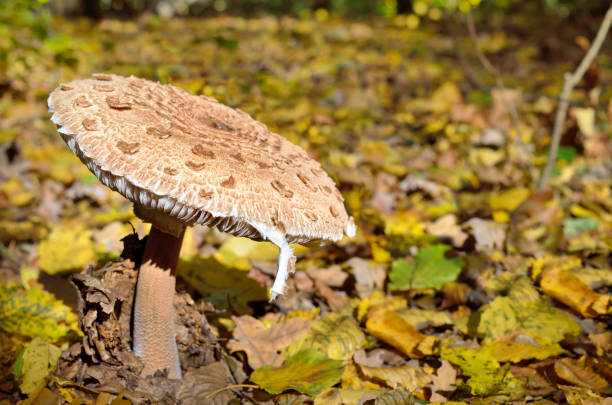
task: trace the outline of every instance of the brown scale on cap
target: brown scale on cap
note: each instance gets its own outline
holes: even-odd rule
[[[90,167],[104,173],[105,183],[117,191],[137,196],[137,203],[148,203],[154,199],[165,198],[165,204],[180,205],[177,209],[167,206],[164,211],[179,213],[176,218],[189,224],[204,223],[210,218],[229,217],[237,229],[249,229],[252,234],[245,235],[257,240],[267,238],[255,229],[277,229],[290,241],[339,240],[345,230],[353,227],[332,180],[304,150],[276,134],[244,112],[232,109],[208,97],[194,96],[178,88],[137,78],[96,73],[92,78],[63,84],[49,96],[49,105],[65,139],[74,138],[74,151]],[[121,187],[138,187],[138,193],[127,192]],[[155,167],[167,168],[161,174]],[[225,226],[228,232],[232,232],[232,226]],[[108,153],[114,149],[122,153]],[[276,227],[281,222],[282,230]]]

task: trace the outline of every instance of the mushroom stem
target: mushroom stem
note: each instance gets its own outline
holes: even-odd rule
[[[278,258],[277,271],[274,283],[271,289],[271,297],[270,302],[274,302],[278,295],[282,295],[284,292],[286,280],[290,272],[293,272],[294,268],[293,269],[295,258],[293,255],[293,251],[289,244],[284,240],[278,244],[280,250]]]
[[[181,372],[175,335],[174,318],[174,310],[175,274],[184,232],[184,226],[178,237],[164,232],[152,225],[144,251],[137,281],[133,323],[133,352],[144,362],[143,375],[152,375],[158,370],[169,369],[168,377],[174,379],[181,379]]]

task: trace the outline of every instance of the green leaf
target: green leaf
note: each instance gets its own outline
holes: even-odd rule
[[[448,283],[456,280],[457,276],[460,274],[463,263],[459,258],[447,259],[444,256],[445,252],[451,248],[446,245],[435,245],[421,249],[414,260],[408,262],[401,258],[393,263],[389,277],[391,281],[388,286],[391,291],[405,291],[411,289],[423,289],[432,288],[439,289]]]
[[[77,323],[77,317],[68,306],[64,305],[61,301],[55,299],[53,295],[42,290],[36,289],[25,290],[19,286],[11,284],[9,285],[0,285],[0,329],[10,333],[16,333],[28,336],[44,338],[55,341],[76,336],[80,334]]]
[[[352,316],[346,314],[330,313],[320,319],[313,322],[306,338],[293,344],[286,349],[289,355],[294,354],[305,348],[316,349],[326,354],[329,358],[337,360],[345,360],[351,358],[354,353],[365,346],[366,342],[366,336]]]
[[[564,220],[563,225],[564,235],[567,237],[571,237],[579,234],[583,232],[592,230],[598,227],[599,223],[596,219],[588,217],[582,217],[578,218],[568,218]]]
[[[316,395],[339,382],[344,371],[344,361],[329,359],[326,355],[317,350],[311,349],[305,349],[286,359],[281,367],[263,366],[254,371],[251,375],[250,380],[255,383],[268,392],[272,394],[278,394],[286,390],[293,389],[302,393],[310,395]]]
[[[22,393],[30,395],[39,391],[45,386],[50,373],[57,368],[57,363],[61,354],[61,349],[41,338],[35,338],[22,353],[16,362],[14,368],[14,372],[16,379],[21,381],[20,388]]]

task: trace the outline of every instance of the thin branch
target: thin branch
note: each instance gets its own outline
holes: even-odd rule
[[[234,385],[229,385],[222,388],[216,390],[207,395],[206,395],[205,399],[209,400],[221,392],[228,390],[231,390],[237,388],[251,388],[255,389],[260,387],[259,386],[250,384],[232,384]]]
[[[500,73],[493,65],[479,47],[478,36],[471,12],[466,13],[466,21],[469,35],[477,56],[480,62],[483,66],[495,79],[497,87],[501,90],[500,98],[508,110],[512,121],[518,136],[520,136],[520,121],[518,113],[514,104],[506,98],[506,90]]]
[[[569,105],[569,97],[574,87],[578,84],[598,53],[606,37],[612,23],[612,2],[602,22],[594,40],[589,50],[574,73],[565,72],[562,91],[560,97],[560,103],[557,110],[547,162],[540,179],[538,186],[540,190],[544,189],[547,185],[553,167],[555,163],[567,112]]]

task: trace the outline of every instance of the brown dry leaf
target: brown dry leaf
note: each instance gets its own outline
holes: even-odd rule
[[[394,311],[390,310],[382,310],[374,313],[369,317],[366,323],[366,328],[370,334],[401,351],[408,356],[412,358],[421,358],[425,355],[430,355],[436,353],[438,349],[438,340],[431,336],[427,336],[421,333]]]
[[[548,378],[539,373],[537,369],[537,363],[527,367],[523,367],[515,366],[511,368],[512,375],[521,381],[525,390],[525,395],[538,396],[547,396],[556,390]]]
[[[182,378],[180,386],[177,391],[176,398],[186,405],[192,404],[213,405],[226,405],[236,397],[234,393],[230,390],[224,390],[212,395],[212,393],[234,383],[233,379],[226,365],[223,362],[219,361],[202,367],[188,370]]]
[[[398,366],[404,364],[405,361],[403,356],[393,351],[382,348],[377,348],[367,353],[363,350],[356,351],[353,357],[355,363],[362,365],[371,367],[394,366]]]
[[[329,286],[338,288],[342,286],[348,277],[348,273],[342,270],[342,268],[338,265],[334,265],[328,268],[321,268],[311,267],[307,268],[306,273],[311,277],[316,280],[320,281]]]
[[[577,387],[564,385],[559,385],[559,389],[561,389],[565,395],[566,402],[572,405],[595,405],[600,404],[605,405],[609,405],[612,403],[609,398],[605,399],[601,397],[601,396],[586,388]]]
[[[339,311],[350,303],[350,298],[346,295],[340,294],[328,286],[323,282],[315,278],[314,285],[315,283],[315,288],[318,294],[325,299],[331,310],[335,312]]]
[[[580,313],[584,316],[590,318],[600,315],[612,313],[612,298],[607,295],[600,294],[594,291],[587,285],[582,282],[566,268],[550,267],[543,270],[540,281],[540,285],[544,293],[562,302]]]
[[[432,402],[446,402],[447,398],[443,396],[440,392],[454,392],[456,388],[455,384],[457,376],[457,370],[446,360],[442,360],[442,365],[438,369],[436,375],[431,375],[431,384],[428,386],[431,388],[432,394],[428,401]]]
[[[248,315],[238,317],[232,316],[233,321],[237,324],[233,332],[234,338],[228,342],[228,349],[232,352],[244,350],[247,354],[249,367],[256,369],[264,365],[270,365],[279,366],[283,363],[284,357],[282,350],[293,342],[301,340],[305,338],[310,328],[311,321],[301,318],[291,318],[281,323],[272,325],[268,328],[259,320]]]
[[[603,356],[607,352],[609,352],[612,348],[612,332],[607,331],[605,332],[596,334],[592,333],[588,335],[590,340],[595,346],[597,350],[597,356]]]
[[[593,370],[592,365],[592,360],[585,356],[584,356],[579,359],[563,358],[556,361],[555,360],[554,369],[557,376],[571,384],[596,391],[600,391],[609,385],[607,381],[600,375]]]
[[[462,246],[468,236],[457,224],[457,217],[453,214],[446,214],[434,221],[425,224],[425,228],[428,233],[443,238],[447,238],[451,240],[453,246],[458,247]]]
[[[478,250],[487,250],[502,249],[505,238],[505,233],[500,225],[490,221],[486,221],[480,218],[471,218],[466,224],[470,226],[477,244]]]
[[[362,298],[363,298],[371,294],[374,289],[381,289],[384,283],[386,277],[386,273],[383,265],[370,260],[366,260],[358,257],[353,257],[344,263],[351,267],[353,276],[355,277],[357,294]]]

